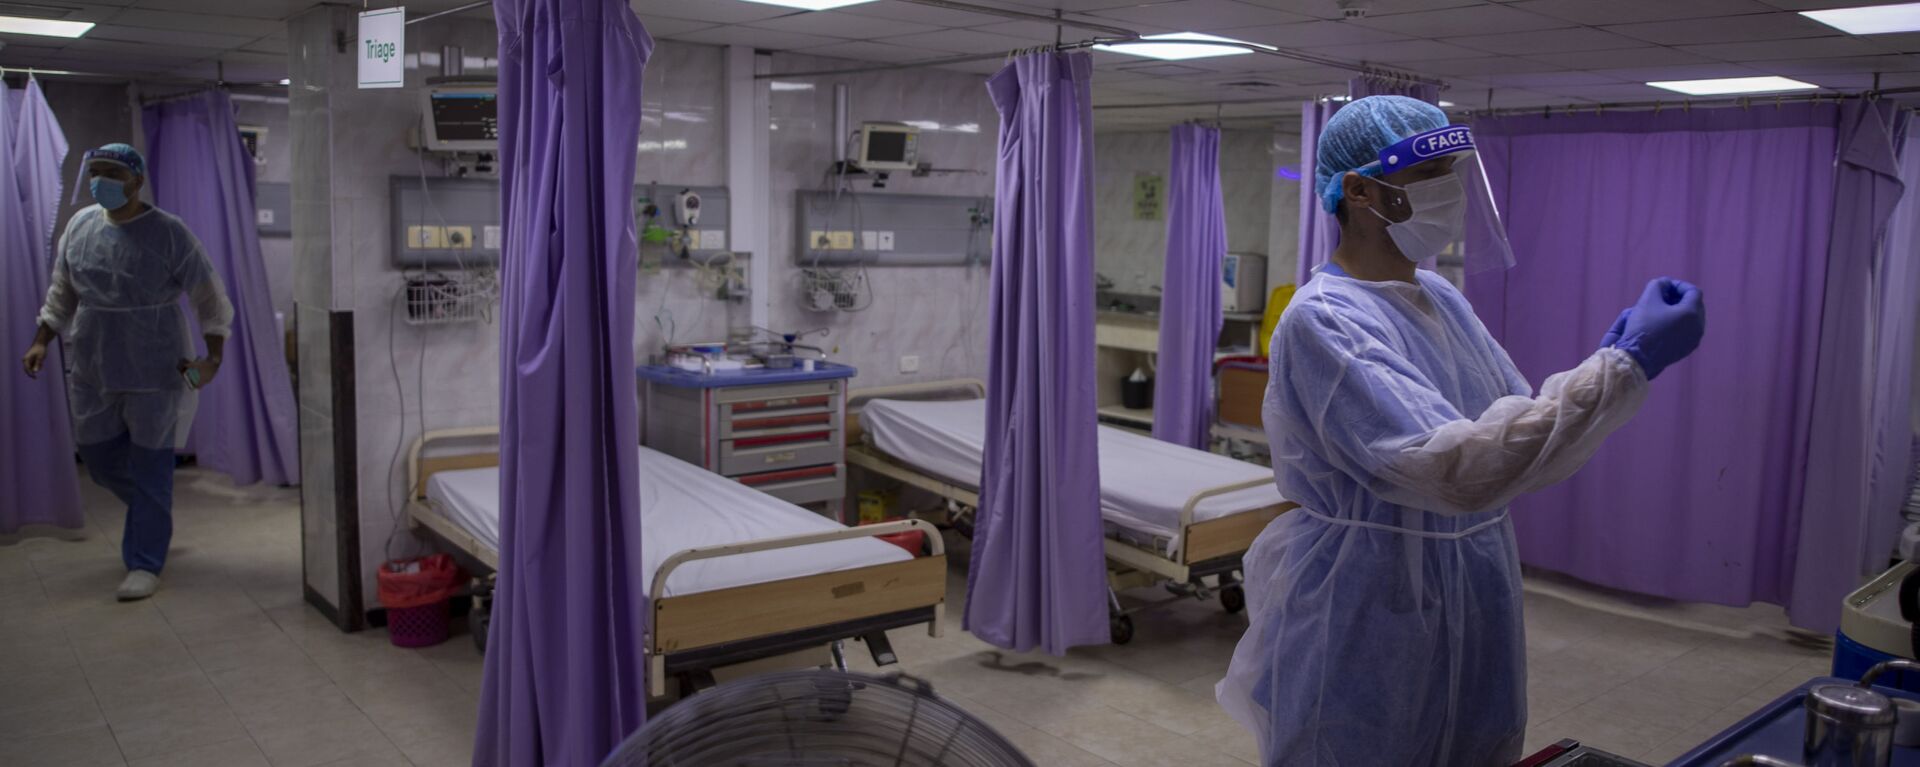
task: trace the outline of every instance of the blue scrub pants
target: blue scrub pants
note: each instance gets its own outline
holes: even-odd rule
[[[118,437],[102,442],[79,446],[78,450],[94,482],[110,491],[128,506],[122,542],[123,560],[128,571],[142,570],[158,575],[164,566],[172,534],[171,511],[175,457],[173,449],[150,449],[134,445],[129,434],[123,431]]]

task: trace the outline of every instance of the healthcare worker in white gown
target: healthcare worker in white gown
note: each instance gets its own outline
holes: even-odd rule
[[[1640,407],[1652,378],[1696,348],[1706,327],[1701,292],[1678,279],[1656,278],[1605,334],[1599,349],[1571,370],[1549,377],[1537,395],[1452,284],[1415,264],[1461,246],[1470,208],[1489,214],[1492,206],[1465,202],[1484,191],[1467,127],[1449,125],[1440,109],[1410,98],[1380,95],[1351,102],[1328,121],[1318,144],[1316,181],[1323,207],[1341,220],[1341,242],[1326,265],[1296,295],[1273,334],[1264,414],[1279,490],[1302,507],[1268,525],[1244,558],[1250,624],[1216,693],[1225,710],[1256,735],[1264,764],[1375,767],[1418,765],[1508,765],[1520,757],[1527,716],[1519,559],[1506,507],[1515,497],[1570,477]],[[1497,244],[1479,242],[1481,253],[1511,258],[1502,233]]]
[[[37,375],[56,336],[64,339],[70,409],[77,449],[95,482],[112,492],[128,506],[121,548],[127,573],[116,593],[121,601],[141,600],[155,593],[170,545],[175,449],[184,441],[197,405],[197,389],[214,380],[234,313],[221,281],[202,245],[180,219],[139,199],[147,174],[143,156],[131,146],[115,142],[87,152],[82,161],[88,189],[98,204],[76,211],[61,237],[46,301],[39,315],[36,338],[21,361],[27,376]],[[197,358],[188,321],[180,305],[183,295],[194,309],[208,354]]]

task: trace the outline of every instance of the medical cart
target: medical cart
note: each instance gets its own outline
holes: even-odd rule
[[[810,370],[799,368],[755,368],[702,373],[665,365],[645,365],[635,369],[644,394],[643,444],[787,501],[818,511],[846,525],[845,508],[844,428],[847,381],[857,373],[855,367],[820,361]]]

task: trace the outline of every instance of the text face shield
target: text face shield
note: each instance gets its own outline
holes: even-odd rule
[[[1438,255],[1441,263],[1459,263],[1468,274],[1513,267],[1514,258],[1507,234],[1469,128],[1462,125],[1451,125],[1409,137],[1381,151],[1377,162],[1383,176],[1426,162],[1445,157],[1453,158],[1452,171],[1461,181],[1467,200],[1464,223],[1454,241]]]

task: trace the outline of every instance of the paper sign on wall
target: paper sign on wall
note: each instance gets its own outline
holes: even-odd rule
[[[404,45],[405,25],[405,7],[397,7],[359,13],[357,50],[358,56],[358,84],[360,88],[399,88],[405,85]]]
[[[1158,174],[1140,173],[1134,176],[1134,219],[1139,220],[1160,220],[1163,214],[1164,190],[1164,178]]]

